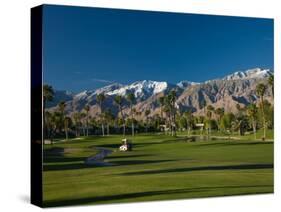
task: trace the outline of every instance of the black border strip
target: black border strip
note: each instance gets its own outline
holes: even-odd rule
[[[31,203],[40,207],[42,207],[43,199],[42,176],[42,125],[42,26],[43,6],[39,6],[37,7],[31,8]]]

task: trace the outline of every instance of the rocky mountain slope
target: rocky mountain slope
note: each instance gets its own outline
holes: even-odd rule
[[[199,114],[203,112],[202,108],[205,101],[207,105],[212,104],[215,108],[220,107],[224,107],[226,112],[231,111],[236,113],[236,104],[243,106],[247,105],[258,100],[256,93],[256,88],[257,84],[262,82],[266,83],[269,76],[273,74],[272,70],[256,68],[248,70],[236,72],[220,79],[210,80],[201,83],[197,82],[182,81],[174,85],[167,82],[160,82],[148,80],[138,81],[128,85],[124,85],[116,83],[94,90],[81,92],[75,95],[73,93],[62,91],[56,91],[54,101],[48,104],[50,110],[54,110],[56,109],[55,105],[61,100],[66,101],[67,105],[66,109],[68,114],[77,111],[82,111],[85,105],[90,105],[90,113],[93,117],[99,113],[99,109],[97,105],[96,96],[101,93],[106,94],[106,99],[104,103],[104,108],[109,108],[116,114],[118,113],[118,109],[114,103],[114,98],[117,94],[125,97],[128,93],[133,93],[136,98],[136,103],[134,106],[137,111],[141,112],[140,116],[144,117],[144,111],[148,109],[154,114],[159,113],[160,107],[158,101],[159,97],[166,95],[169,91],[173,89],[177,91],[177,99],[176,104],[182,111],[191,110],[195,113]],[[265,96],[269,101],[272,101],[271,94],[271,89],[267,89]],[[128,114],[129,111],[128,102],[124,101],[124,112]]]

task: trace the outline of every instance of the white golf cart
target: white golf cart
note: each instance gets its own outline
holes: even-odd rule
[[[132,141],[125,138],[126,139],[122,139],[122,144],[119,148],[120,151],[132,151]]]

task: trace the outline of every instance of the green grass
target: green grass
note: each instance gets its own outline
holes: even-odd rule
[[[233,134],[220,132],[218,131],[212,131],[211,134],[211,136],[221,136],[226,137],[231,136],[229,137],[234,137],[241,140],[250,140],[254,141],[255,139],[253,132],[246,132],[246,134],[242,136],[239,135],[238,132],[234,132]],[[272,141],[274,137],[274,131],[270,129],[269,128],[266,132],[266,139],[270,141]],[[260,141],[262,139],[263,135],[263,130],[258,130],[256,134],[256,141]],[[191,133],[191,135],[200,135],[200,130],[193,130]],[[181,136],[186,135],[188,135],[188,131],[184,131],[176,133]],[[206,133],[205,130],[203,133]],[[206,134],[202,134],[204,135]]]
[[[84,164],[85,159],[98,151],[94,147],[104,147],[116,151],[121,142],[121,136],[99,137],[90,137],[79,140],[73,140],[66,143],[58,143],[53,145],[45,145],[44,150],[43,197],[45,206],[55,206],[79,204],[93,204],[161,200],[218,196],[269,193],[273,193],[273,142],[251,141],[230,141],[226,140],[216,141],[187,142],[182,138],[175,138],[163,135],[139,135],[133,138],[134,148],[132,152],[114,152],[106,158],[106,162],[112,163],[112,166],[101,167],[89,166]]]

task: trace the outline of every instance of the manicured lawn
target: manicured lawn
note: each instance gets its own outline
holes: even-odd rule
[[[253,132],[246,132],[246,134],[242,136],[239,135],[238,132],[235,132],[231,134],[229,133],[225,133],[217,131],[212,131],[210,135],[213,136],[219,136],[228,137],[228,136],[237,138],[243,140],[250,140],[254,141],[255,139]],[[274,131],[270,129],[269,128],[266,132],[266,138],[268,141],[272,141],[274,137]],[[263,129],[262,131],[261,129],[257,131],[256,136],[256,141],[260,141],[262,139],[263,135]],[[186,135],[188,135],[188,131],[180,131],[182,132],[178,132],[177,135],[181,136]],[[192,133],[192,135],[200,135],[200,130],[193,130]],[[203,135],[206,135],[205,132],[204,130]]]
[[[43,193],[45,206],[54,206],[78,204],[95,204],[121,202],[127,202],[176,199],[217,196],[269,193],[273,193],[273,142],[251,141],[244,140],[238,141],[207,141],[187,142],[182,138],[175,138],[163,135],[139,135],[133,138],[134,148],[132,152],[124,152],[114,151],[105,161],[113,164],[111,166],[97,167],[84,165],[85,158],[97,153],[96,147],[103,147],[116,151],[121,142],[121,136],[97,137],[89,137],[70,141],[66,143],[59,143],[52,145],[45,145],[44,154]]]

